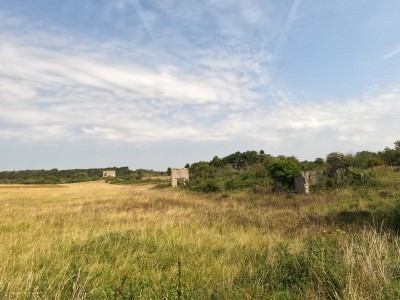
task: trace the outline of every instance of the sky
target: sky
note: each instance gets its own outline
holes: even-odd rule
[[[400,0],[337,0],[331,1],[309,0],[81,0],[0,0],[0,170],[96,168],[115,166],[161,170],[201,161],[209,161],[215,156],[223,157],[237,151],[260,150],[272,155],[293,155],[302,160],[313,160],[333,152],[352,153],[363,150],[380,151],[400,138]]]

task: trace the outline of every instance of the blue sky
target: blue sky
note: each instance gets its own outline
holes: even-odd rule
[[[237,1],[233,0],[169,0],[159,1],[137,0],[18,0],[0,0],[0,170],[125,166],[161,170],[239,151],[262,150],[273,155],[294,155],[301,159],[313,160],[335,151],[354,153],[361,150],[379,151],[400,138],[400,2],[395,0],[372,1],[262,0]]]

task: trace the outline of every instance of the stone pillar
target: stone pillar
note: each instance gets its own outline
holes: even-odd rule
[[[296,176],[294,180],[294,184],[295,192],[299,194],[309,194],[309,180],[310,176],[309,172],[302,172],[300,175]]]

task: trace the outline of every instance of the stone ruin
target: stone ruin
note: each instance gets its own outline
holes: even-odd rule
[[[330,168],[327,173],[327,175],[333,179],[335,184],[339,186],[342,186],[347,184],[356,183],[363,183],[364,179],[364,177],[362,173],[357,173],[353,171],[338,157],[327,158],[327,163],[329,164]]]
[[[183,180],[183,183],[186,184],[186,181],[189,181],[189,169],[187,168],[172,168],[171,171],[171,183],[172,187],[177,187],[178,185],[178,181],[179,179]]]
[[[317,185],[320,178],[324,175],[332,179],[336,185],[340,186],[357,182],[358,183],[363,183],[364,178],[363,174],[354,172],[338,157],[329,157],[327,161],[329,168],[327,172],[317,171],[309,171],[303,172],[299,175],[295,177],[294,182],[294,187],[295,193],[302,194],[310,194],[310,187]]]
[[[334,176],[337,171],[341,169],[347,172],[349,171],[349,167],[338,157],[330,157],[326,160],[329,165],[328,175],[330,176]]]
[[[322,174],[322,172],[318,171],[307,171],[303,172],[299,175],[295,177],[294,181],[294,185],[295,193],[302,194],[309,194],[310,192],[310,187],[316,185],[318,181]]]
[[[116,171],[114,170],[103,170],[103,178],[110,177],[116,177]]]

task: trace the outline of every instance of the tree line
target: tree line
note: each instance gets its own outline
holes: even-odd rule
[[[32,170],[10,171],[4,171],[0,172],[0,183],[11,184],[11,183],[18,184],[54,184],[71,183],[93,181],[101,179],[103,175],[103,170],[115,170],[119,179],[136,178],[140,178],[144,176],[157,175],[164,172],[159,172],[151,170],[139,169],[135,170],[131,170],[126,166],[123,167],[94,168],[82,169],[77,169],[59,170],[55,168],[50,170]]]

